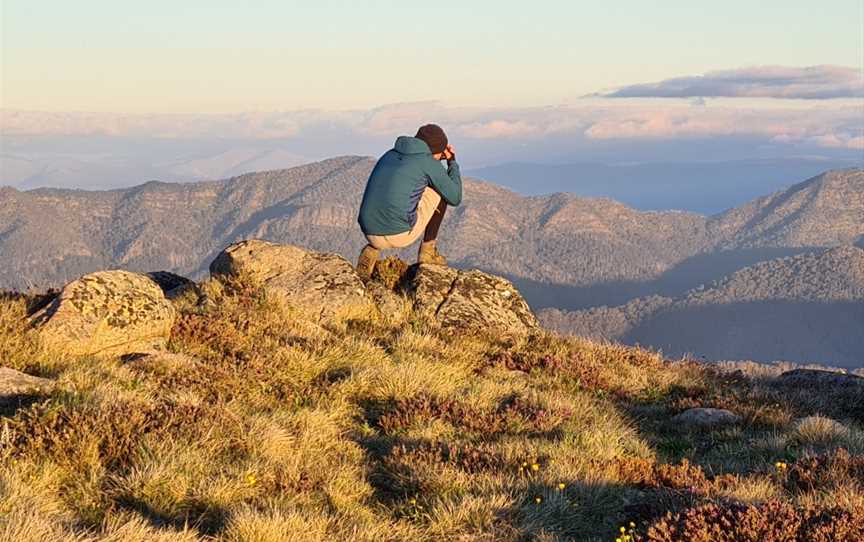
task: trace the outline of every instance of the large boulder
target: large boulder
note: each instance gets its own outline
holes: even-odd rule
[[[522,296],[510,282],[503,278],[476,270],[461,270],[435,265],[416,265],[409,271],[407,288],[413,299],[416,312],[438,323],[443,327],[479,330],[492,329],[499,332],[524,333],[536,329],[539,325],[536,317]]]
[[[164,346],[176,316],[175,310],[158,284],[145,275],[118,270],[98,272],[86,275],[66,285],[51,303],[32,316],[31,321],[45,346],[55,352],[73,355],[117,356]]]
[[[314,252],[296,246],[277,244],[261,240],[246,240],[231,245],[221,252],[210,266],[211,275],[216,279],[241,276],[261,285],[268,291],[283,298],[288,304],[308,314],[321,319],[327,319],[339,314],[349,314],[353,311],[373,311],[373,304],[362,281],[356,273],[353,266],[341,256]]]

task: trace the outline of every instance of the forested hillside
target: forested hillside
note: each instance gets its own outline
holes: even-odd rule
[[[847,367],[861,367],[864,363],[864,250],[853,247],[842,247],[818,253],[811,253],[768,261],[749,267],[705,288],[698,288],[676,298],[654,296],[637,299],[619,307],[602,307],[573,312],[550,309],[540,313],[544,324],[560,331],[659,348],[671,356],[691,355],[698,358],[719,359],[750,359],[760,361],[787,360],[830,363]]]

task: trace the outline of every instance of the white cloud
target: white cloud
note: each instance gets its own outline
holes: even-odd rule
[[[726,97],[804,99],[822,99],[864,97],[864,72],[858,68],[828,65],[805,67],[765,66],[712,71],[702,75],[678,77],[651,83],[629,85],[615,90],[595,95],[613,98],[641,98],[648,97],[671,98]]]
[[[523,121],[493,120],[492,121],[472,123],[460,125],[458,128],[459,133],[470,138],[483,139],[516,138],[525,137],[534,137],[540,133],[538,127],[530,123]]]

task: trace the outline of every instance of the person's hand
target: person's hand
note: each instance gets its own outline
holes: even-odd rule
[[[455,159],[455,149],[452,145],[448,144],[444,151],[444,157],[448,162],[454,159]]]

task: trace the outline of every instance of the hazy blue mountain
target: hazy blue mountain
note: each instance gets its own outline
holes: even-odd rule
[[[790,179],[809,178],[826,170],[864,165],[864,160],[857,162],[839,159],[778,159],[711,162],[679,162],[645,163],[629,165],[608,165],[601,163],[579,163],[554,165],[531,163],[508,163],[470,170],[472,176],[499,184],[526,195],[538,195],[559,192],[568,192],[587,197],[608,197],[640,210],[680,209],[705,214],[714,214],[745,203],[752,199],[788,187]]]

